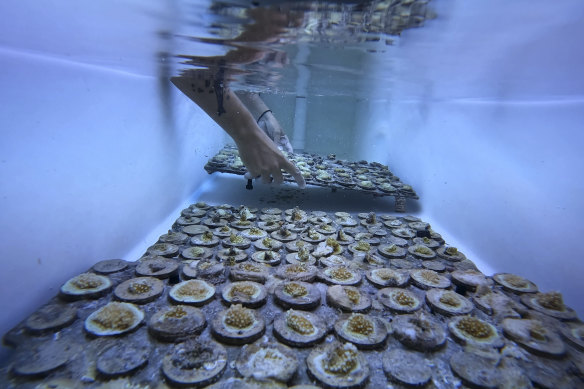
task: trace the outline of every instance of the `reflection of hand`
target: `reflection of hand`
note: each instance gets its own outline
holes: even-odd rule
[[[259,127],[278,145],[281,149],[291,153],[293,150],[288,138],[280,124],[271,111],[264,114],[258,122]]]
[[[260,46],[279,41],[280,36],[286,33],[287,29],[300,24],[302,17],[293,12],[283,12],[275,8],[263,7],[258,7],[254,8],[250,8],[246,11],[247,15],[253,22],[249,24],[245,24],[243,32],[234,39],[224,42],[235,48],[226,54],[223,59],[229,64],[248,64],[257,62],[261,60],[274,66],[281,67],[288,63],[286,52],[272,49],[268,50]]]
[[[301,173],[297,167],[287,159],[283,155],[269,137],[262,131],[258,129],[244,138],[244,139],[237,143],[239,150],[240,157],[248,170],[251,177],[256,177],[261,176],[262,182],[266,183],[270,183],[272,179],[274,183],[280,184],[283,182],[282,169],[292,175],[301,189],[306,186],[305,181]]]

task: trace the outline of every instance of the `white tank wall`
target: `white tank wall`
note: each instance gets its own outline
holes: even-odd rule
[[[225,135],[209,118],[170,86],[164,65],[155,60],[166,43],[158,38],[158,32],[165,30],[167,5],[154,1],[130,1],[105,3],[61,1],[46,2],[41,6],[35,1],[3,1],[0,6],[3,22],[0,26],[0,86],[0,127],[3,131],[0,146],[0,229],[3,243],[0,247],[1,274],[0,291],[0,334],[5,332],[57,293],[60,285],[69,278],[87,269],[99,260],[110,258],[137,259],[144,247],[153,243],[161,232],[157,226],[171,214],[175,219],[177,210],[208,176],[202,168],[208,157],[224,145]],[[147,243],[144,237],[155,235]]]
[[[542,291],[560,290],[564,295],[566,303],[584,315],[581,276],[584,272],[581,251],[584,184],[580,178],[584,162],[582,124],[584,120],[584,78],[580,75],[584,65],[584,53],[576,49],[584,32],[584,5],[577,0],[557,3],[521,1],[511,3],[504,1],[486,2],[482,4],[448,1],[438,2],[438,19],[427,22],[424,28],[404,32],[397,49],[399,57],[392,62],[380,56],[368,66],[382,77],[392,77],[392,88],[376,89],[377,96],[361,108],[357,122],[370,129],[360,143],[361,156],[386,162],[402,178],[417,190],[423,215],[449,242],[460,247],[485,273],[510,272],[522,275],[536,282]]]

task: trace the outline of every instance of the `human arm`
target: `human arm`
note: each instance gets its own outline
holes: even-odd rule
[[[228,88],[222,88],[221,103],[217,95],[212,76],[205,70],[192,71],[188,76],[175,77],[171,78],[171,82],[202,109],[222,128],[233,138],[239,150],[240,156],[250,174],[254,177],[261,176],[263,182],[271,182],[272,178],[275,183],[281,183],[283,179],[281,169],[292,175],[300,188],[305,188],[305,181],[297,167],[284,156],[273,142],[256,123],[256,119],[236,95]]]
[[[293,149],[288,138],[279,122],[270,109],[261,98],[258,93],[245,91],[237,91],[236,94],[245,105],[256,120],[259,127],[283,150],[292,153]]]

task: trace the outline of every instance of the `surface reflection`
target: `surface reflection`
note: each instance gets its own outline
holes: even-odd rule
[[[315,2],[280,1],[240,3],[214,2],[205,14],[207,36],[196,36],[189,34],[189,26],[184,27],[185,33],[177,35],[177,39],[196,43],[201,52],[181,52],[175,56],[180,60],[179,73],[183,75],[194,69],[223,69],[228,80],[235,89],[276,91],[280,93],[295,93],[297,72],[294,67],[286,66],[293,63],[302,46],[307,46],[312,53],[321,50],[343,50],[337,61],[330,63],[312,62],[308,56],[302,62],[318,72],[335,73],[337,78],[344,78],[341,88],[334,89],[335,82],[331,82],[330,89],[316,92],[316,94],[344,94],[359,82],[359,78],[364,76],[355,62],[347,58],[386,52],[395,42],[403,30],[422,26],[426,20],[435,17],[434,13],[428,6],[429,1],[392,0],[388,1],[338,2],[319,1]],[[226,51],[225,55],[206,55],[205,51]],[[347,79],[354,83],[346,83]]]

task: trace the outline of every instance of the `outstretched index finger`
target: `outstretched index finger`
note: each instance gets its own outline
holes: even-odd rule
[[[283,164],[282,169],[284,170],[293,176],[297,184],[300,189],[304,189],[306,186],[305,180],[300,171],[293,163],[286,159],[284,163]]]

